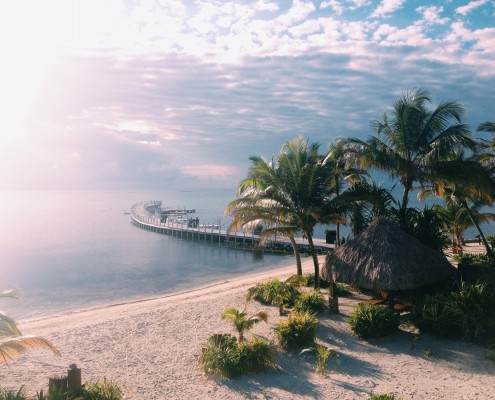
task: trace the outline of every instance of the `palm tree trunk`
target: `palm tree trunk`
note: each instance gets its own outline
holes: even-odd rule
[[[399,216],[401,224],[403,225],[403,228],[407,228],[406,212],[408,203],[408,196],[410,191],[412,187],[412,183],[408,180],[406,180],[403,184],[404,188],[402,202],[400,206]]]
[[[298,250],[297,244],[293,235],[290,235],[288,236],[291,243],[296,261],[297,274],[298,276],[302,276],[302,267],[299,249]]]
[[[319,288],[319,266],[318,257],[317,257],[313,242],[312,235],[310,232],[306,232],[307,240],[308,238],[308,243],[310,250],[310,252],[313,258],[315,275],[315,279],[314,288],[317,289]]]
[[[335,248],[338,248],[340,245],[340,223],[337,222],[336,225],[336,237]]]
[[[481,228],[476,220],[473,215],[466,201],[465,200],[460,204],[462,204],[471,220],[477,229],[479,233],[487,252],[487,256],[493,257],[494,255],[487,241]]]

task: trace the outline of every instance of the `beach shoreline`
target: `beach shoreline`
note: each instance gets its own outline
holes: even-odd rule
[[[300,357],[296,354],[281,353],[278,360],[279,369],[265,374],[251,374],[232,381],[206,378],[199,368],[199,357],[202,345],[213,333],[232,332],[230,325],[219,318],[227,307],[246,307],[245,295],[247,288],[275,276],[285,278],[296,272],[294,265],[221,281],[214,284],[155,298],[67,314],[19,324],[23,333],[42,336],[52,341],[62,353],[61,359],[44,350],[37,349],[30,351],[0,371],[0,386],[16,389],[24,385],[28,394],[47,387],[48,377],[63,375],[70,364],[75,363],[82,369],[83,381],[105,377],[119,381],[128,399],[262,399],[366,399],[372,394],[392,393],[403,400],[416,399],[494,399],[495,363],[485,357],[490,350],[467,342],[454,340],[438,340],[427,335],[421,335],[419,340],[413,340],[410,333],[404,332],[386,338],[364,341],[352,336],[346,320],[354,305],[366,298],[359,295],[340,299],[341,315],[321,314],[317,342],[335,350],[338,356],[329,373],[323,376],[315,372],[313,360]],[[275,340],[273,328],[280,319],[277,308],[250,302],[247,306],[248,314],[263,310],[269,314],[268,324],[257,324],[252,333]],[[313,268],[311,258],[303,262],[304,272],[311,272]]]

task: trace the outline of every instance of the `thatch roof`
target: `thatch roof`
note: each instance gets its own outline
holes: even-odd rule
[[[349,241],[327,256],[322,272],[322,278],[328,280],[330,272],[335,281],[354,285],[368,289],[388,291],[394,291],[412,289],[448,279],[455,274],[455,269],[440,253],[428,247],[386,219],[378,218],[369,225],[367,230]]]

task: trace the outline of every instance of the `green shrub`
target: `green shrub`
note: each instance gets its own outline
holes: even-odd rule
[[[278,336],[279,341],[282,347],[287,350],[292,350],[298,348],[311,346],[314,342],[318,325],[318,320],[315,315],[307,312],[302,312],[292,311],[287,320],[281,322],[276,326],[275,330]]]
[[[244,342],[239,346],[240,358],[240,362],[242,363],[244,372],[265,372],[270,369],[273,369],[276,365],[277,350],[273,344],[264,340],[255,337]]]
[[[319,290],[314,290],[302,292],[295,301],[294,310],[299,312],[303,312],[318,313],[324,310],[326,306],[324,297]]]
[[[413,308],[413,317],[420,328],[438,336],[449,336],[461,334],[465,337],[475,340],[487,336],[495,327],[495,296],[486,283],[479,282],[475,284],[459,281],[450,291],[424,295]]]
[[[349,322],[354,333],[359,337],[365,339],[385,336],[391,334],[397,330],[399,325],[399,318],[397,314],[385,306],[364,303],[357,306],[350,318]]]
[[[123,392],[117,382],[108,379],[104,377],[103,379],[95,381],[90,381],[85,383],[84,388],[81,394],[77,398],[77,400],[122,400],[124,396],[123,397]]]
[[[226,334],[224,335],[213,335],[208,341],[206,346],[203,351],[200,361],[203,371],[207,374],[217,374],[223,378],[232,379],[249,372],[264,372],[276,366],[276,361],[277,352],[274,346],[270,343],[258,338],[253,338],[244,342],[239,344],[234,336]]]
[[[2,389],[0,389],[0,400],[26,400],[27,398],[24,391],[24,387],[22,387],[17,391]]]
[[[371,396],[368,400],[396,400],[395,396],[390,394],[383,394],[381,395],[375,395]]]
[[[316,360],[316,371],[322,374],[329,368],[329,364],[331,360],[336,356],[336,352],[326,347],[321,345],[316,346],[311,348],[305,349],[300,353],[302,354],[308,352],[314,356]]]
[[[334,295],[337,297],[344,297],[348,296],[352,294],[350,290],[349,291],[347,285],[340,283],[335,283],[334,291]]]
[[[450,337],[459,333],[459,326],[457,317],[454,311],[449,306],[450,298],[449,294],[438,292],[436,293],[425,295],[422,299],[417,302],[413,309],[413,318],[420,329],[427,331],[438,337]]]
[[[493,259],[491,259],[487,254],[483,254],[477,253],[475,254],[469,253],[460,255],[454,257],[454,260],[460,264],[469,265],[477,265],[489,267],[495,267],[495,263]]]
[[[298,281],[291,278],[285,281],[280,281],[277,277],[271,280],[257,285],[248,289],[247,300],[255,299],[266,304],[276,305],[279,309],[279,314],[283,315],[283,305],[292,306],[299,293],[298,288]]]
[[[306,273],[303,277],[303,282],[304,286],[309,287],[314,287],[315,281],[315,274],[313,273]],[[328,288],[330,283],[324,280],[320,277],[319,280],[319,287],[322,288]]]

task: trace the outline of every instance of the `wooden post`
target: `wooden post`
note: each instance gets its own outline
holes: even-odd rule
[[[81,390],[82,386],[81,371],[81,369],[79,368],[74,364],[73,363],[68,371],[68,379],[67,377],[68,383],[68,394],[71,395],[79,394]]]

